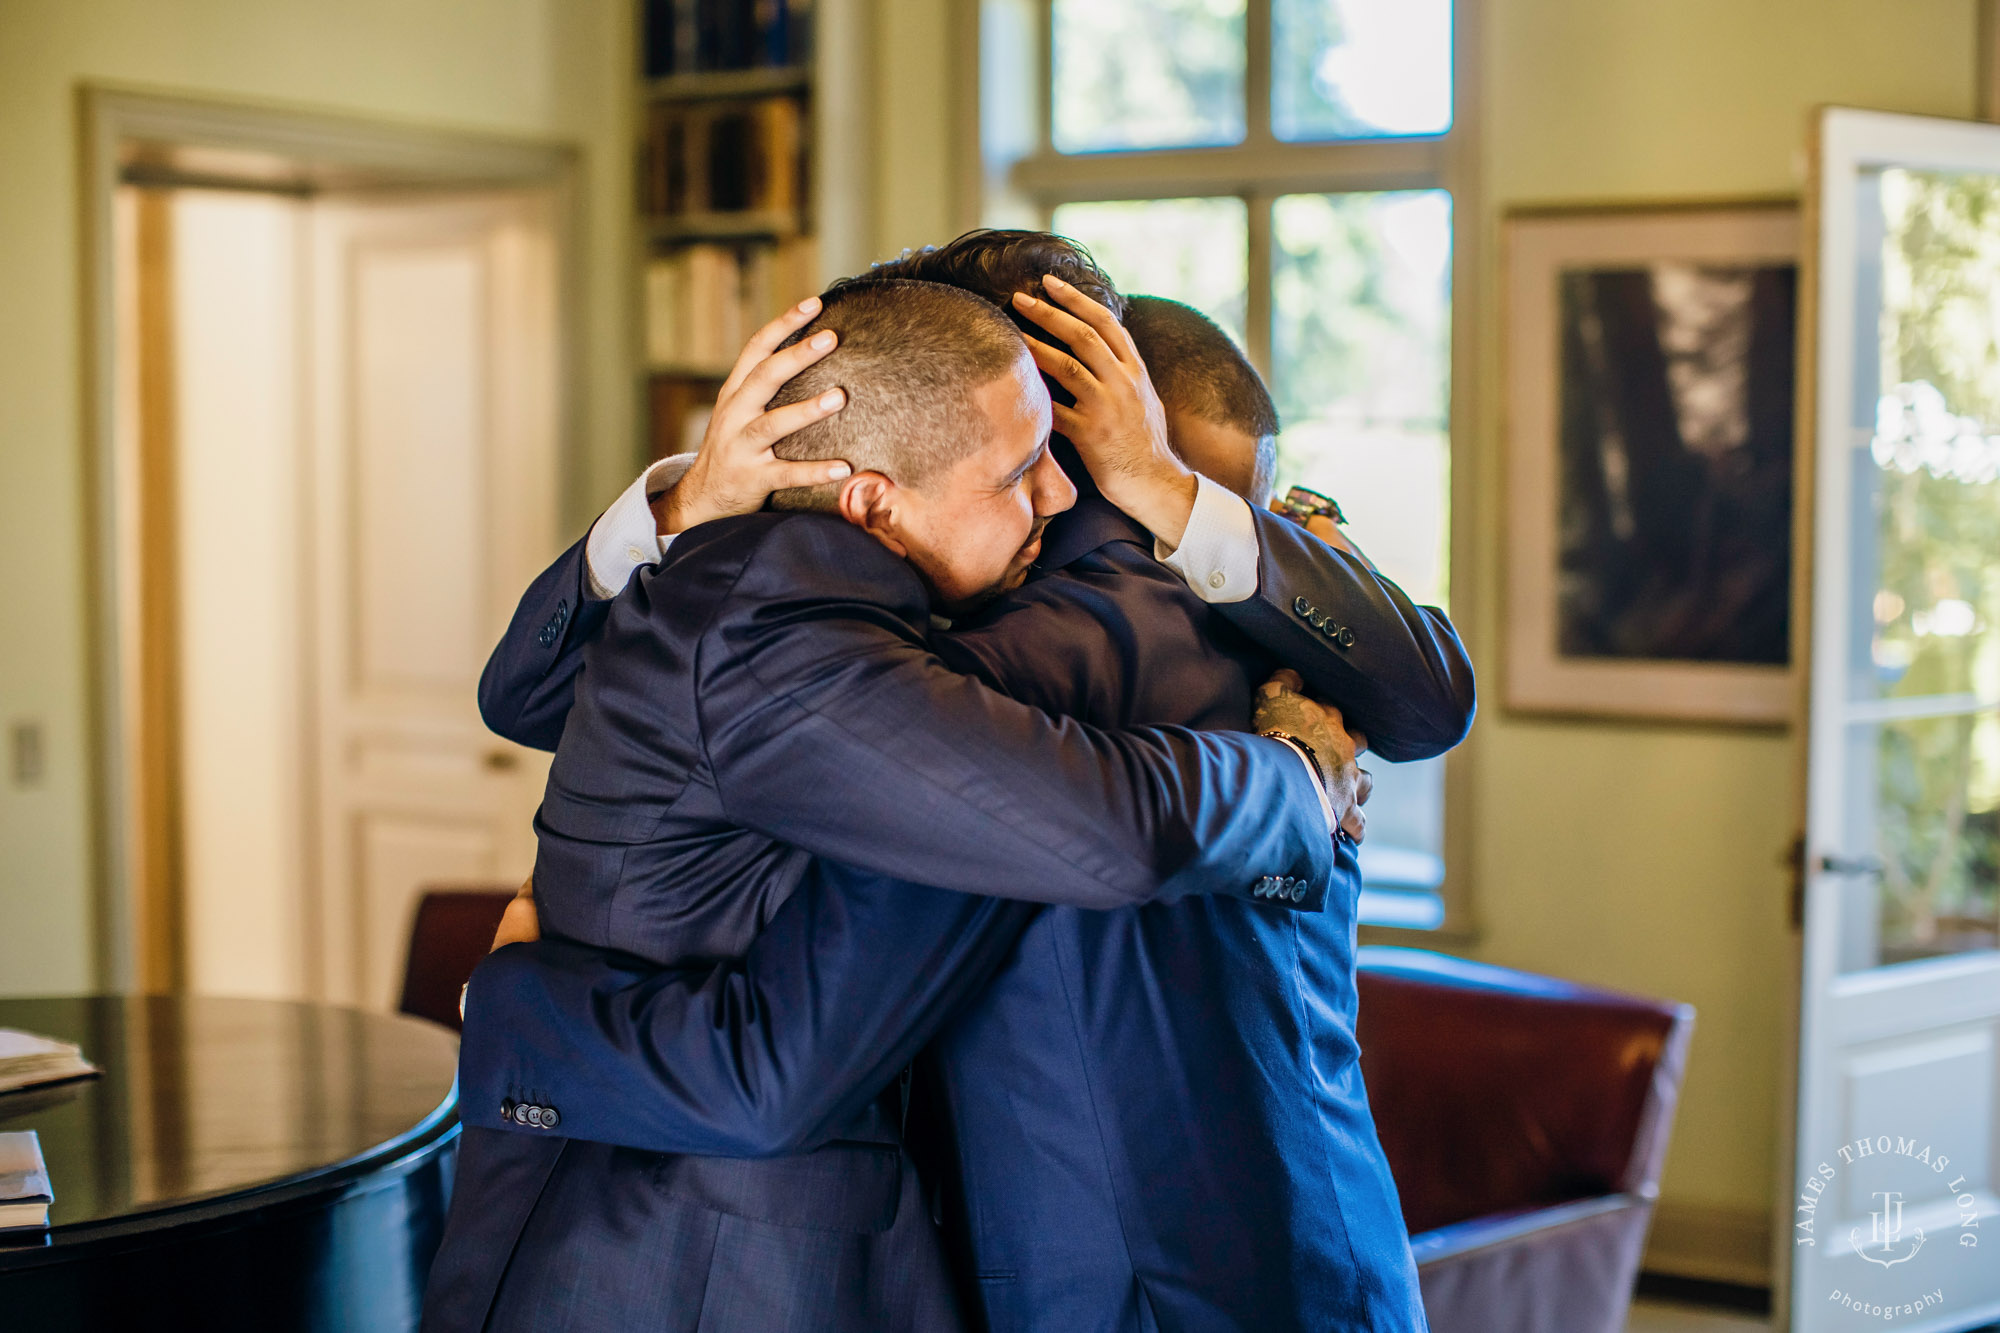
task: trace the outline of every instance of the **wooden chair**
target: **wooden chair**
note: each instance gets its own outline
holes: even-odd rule
[[[428,888],[419,899],[411,936],[399,1011],[460,1030],[459,995],[476,965],[488,952],[505,909],[517,892],[515,888],[488,887]]]

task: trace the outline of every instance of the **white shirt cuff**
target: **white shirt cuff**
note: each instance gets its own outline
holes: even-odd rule
[[[696,457],[691,452],[659,460],[648,467],[595,522],[586,541],[586,559],[592,595],[602,601],[616,596],[641,566],[658,563],[673,538],[659,535],[649,497],[677,484]]]
[[[1197,596],[1210,603],[1228,603],[1248,599],[1258,584],[1259,550],[1254,521],[1247,501],[1198,473],[1197,494],[1180,546],[1170,552],[1156,540],[1155,556],[1181,576]]]
[[[1277,741],[1293,752],[1305,767],[1319,801],[1330,835],[1337,835],[1338,824],[1318,768],[1309,755],[1295,743],[1280,736],[1269,737]]]

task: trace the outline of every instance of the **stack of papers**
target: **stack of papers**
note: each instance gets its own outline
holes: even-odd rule
[[[52,1038],[18,1030],[0,1028],[0,1093],[93,1075],[101,1071],[84,1059],[78,1046]]]
[[[0,1133],[0,1232],[22,1229],[45,1229],[48,1225],[48,1212],[54,1198],[36,1132]]]

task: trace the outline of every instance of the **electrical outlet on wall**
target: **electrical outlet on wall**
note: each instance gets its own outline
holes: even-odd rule
[[[16,721],[10,726],[9,741],[10,767],[13,785],[20,788],[34,788],[42,784],[45,771],[44,737],[41,723],[37,720]]]

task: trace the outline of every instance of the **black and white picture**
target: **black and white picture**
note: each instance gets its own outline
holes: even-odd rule
[[[1641,268],[1578,268],[1561,273],[1558,649],[1563,656],[1784,665],[1788,658],[1796,266],[1718,265],[1664,262]]]
[[[1789,706],[1797,218],[1788,208],[1600,212],[1517,217],[1509,224],[1509,703],[1525,709],[1748,722],[1781,720]]]

